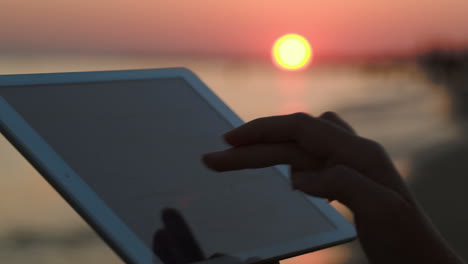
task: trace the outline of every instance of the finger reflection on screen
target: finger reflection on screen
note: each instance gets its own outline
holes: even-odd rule
[[[186,221],[185,221],[183,217],[177,210],[170,208],[165,208],[162,212],[163,227],[155,232],[153,240],[153,249],[156,255],[166,264],[184,264],[201,261],[205,259],[205,257],[199,245]]]
[[[205,264],[236,264],[255,263],[262,259],[258,257],[253,257],[244,262],[235,257],[220,253],[216,253],[207,259],[201,248],[190,227],[183,217],[182,214],[175,209],[171,208],[167,208],[162,210],[161,214],[164,227],[156,231],[153,237],[153,249],[155,254],[166,264],[186,264],[190,263]],[[273,262],[272,264],[279,264],[279,262]]]

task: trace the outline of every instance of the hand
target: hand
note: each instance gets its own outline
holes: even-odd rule
[[[301,113],[256,119],[233,130],[224,135],[225,141],[233,147],[223,151],[206,154],[203,158],[204,164],[215,171],[223,171],[265,167],[280,164],[290,164],[292,187],[311,195],[340,201],[353,211],[357,231],[362,247],[371,263],[463,263],[461,259],[452,251],[437,232],[416,202],[383,148],[374,141],[357,136],[351,127],[334,113],[328,112],[317,118]]]

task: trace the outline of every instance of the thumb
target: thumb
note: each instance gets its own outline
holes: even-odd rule
[[[372,206],[384,195],[388,192],[384,187],[374,182],[357,171],[351,168],[342,165],[338,165],[318,172],[309,170],[299,171],[293,171],[291,177],[293,188],[304,192],[310,195],[339,201],[350,208],[354,212],[365,210]]]

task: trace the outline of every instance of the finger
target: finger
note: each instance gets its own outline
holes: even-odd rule
[[[341,149],[352,138],[349,134],[333,125],[318,118],[315,118],[303,113],[297,113],[291,115],[277,116],[260,118],[247,123],[225,134],[224,136],[227,142],[233,146],[242,146],[260,143],[287,142],[297,142],[307,150],[316,152],[329,153],[335,149]]]
[[[334,167],[325,169],[319,172],[313,171],[297,171],[292,173],[291,177],[293,188],[304,192],[310,195],[339,201],[347,206],[355,212],[366,210],[375,205],[376,201],[381,197],[388,194],[391,191],[387,189],[364,176],[357,171],[345,166],[339,165]]]
[[[326,158],[335,162],[335,163],[347,165],[360,171],[380,169],[384,165],[388,165],[385,157],[387,157],[381,146],[374,142],[354,135],[327,122],[318,118],[314,118],[302,113],[299,113],[291,115],[269,117],[257,119],[235,129],[224,135],[227,142],[234,146],[246,146],[261,143],[296,142],[300,147],[306,151],[314,158]]]
[[[281,164],[288,164],[300,168],[315,168],[324,162],[321,160],[311,158],[308,153],[293,143],[270,143],[268,144],[258,144],[247,146],[236,147],[223,151],[205,154],[203,157],[203,161],[207,167],[217,171],[223,171],[253,168],[261,168]]]
[[[204,255],[198,243],[192,233],[191,229],[182,216],[177,210],[169,208],[163,209],[162,219],[167,231],[171,238],[174,242],[174,246],[178,248],[183,258],[185,263],[200,261],[204,259]]]
[[[314,118],[310,116],[302,113],[296,113],[296,114],[277,116],[259,118],[246,123],[224,134],[224,138],[229,145],[236,146],[250,145],[252,144],[270,142],[288,142],[296,140],[295,135],[299,127],[303,125],[303,121]]]
[[[345,121],[337,114],[333,112],[328,111],[328,112],[323,113],[319,118],[323,120],[325,120],[343,129],[352,134],[356,134],[355,130]]]

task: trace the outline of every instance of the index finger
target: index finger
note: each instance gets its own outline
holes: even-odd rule
[[[234,147],[244,146],[261,143],[284,142],[293,142],[315,157],[328,158],[359,169],[369,166],[366,156],[372,156],[372,152],[365,151],[365,145],[363,139],[331,124],[319,118],[315,118],[303,113],[298,113],[290,115],[278,116],[260,118],[247,123],[229,132],[224,135],[226,141]],[[362,153],[356,156],[357,151]]]

